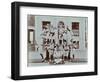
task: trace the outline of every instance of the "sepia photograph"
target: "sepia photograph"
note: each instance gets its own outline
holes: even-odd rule
[[[70,77],[77,76],[82,76],[97,75],[98,73],[97,63],[98,59],[97,54],[98,56],[97,49],[98,51],[97,44],[97,39],[98,35],[97,30],[98,32],[97,22],[98,24],[97,17],[98,19],[97,13],[98,9],[96,6],[92,6],[72,5],[58,4],[42,3],[22,2],[12,2],[11,6],[12,8],[12,12],[11,31],[11,41],[12,46],[11,51],[11,78],[15,80],[37,79],[48,78]]]
[[[27,17],[27,52],[27,66],[41,66],[64,65],[74,65],[87,64],[88,60],[88,54],[87,52],[88,48],[87,44],[88,36],[88,18],[86,17],[79,17],[69,16],[65,16],[41,15],[36,15],[28,14]]]

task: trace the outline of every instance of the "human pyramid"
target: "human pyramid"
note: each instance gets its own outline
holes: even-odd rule
[[[73,33],[69,28],[67,25],[66,27],[63,21],[61,21],[59,22],[57,27],[50,26],[50,24],[47,24],[46,28],[43,28],[43,33],[41,34],[43,42],[43,45],[41,46],[44,46],[46,56],[44,57],[42,53],[39,54],[41,55],[43,60],[42,62],[47,62],[51,64],[64,64],[66,60],[67,61],[72,61],[70,60],[74,59],[74,54],[71,54],[73,46],[73,36],[72,38]]]

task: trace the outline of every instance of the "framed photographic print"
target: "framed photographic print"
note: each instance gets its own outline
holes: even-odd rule
[[[12,33],[12,45],[11,66],[11,78],[15,80],[30,79],[50,78],[65,77],[80,76],[93,75],[97,75],[97,7],[91,6],[83,6],[71,5],[51,4],[39,3],[19,2],[13,2],[12,5]]]

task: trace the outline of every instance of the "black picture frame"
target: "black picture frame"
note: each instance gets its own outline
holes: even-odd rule
[[[97,58],[97,50],[98,52],[97,45],[98,45],[97,42],[97,37],[98,37],[97,33],[98,35],[97,30],[98,30],[97,27],[98,22],[97,19],[98,15],[97,17],[97,7],[93,6],[85,6],[69,5],[53,4],[38,3],[24,2],[12,2],[11,7],[11,78],[15,80],[19,80],[32,79],[50,78],[66,77],[81,76],[96,75],[97,75],[97,66],[98,68],[97,61],[98,61]],[[66,9],[74,9],[81,10],[85,10],[90,11],[88,10],[93,10],[95,14],[93,15],[95,15],[94,18],[95,16],[94,21],[94,41],[95,39],[94,44],[94,55],[95,53],[94,60],[94,72],[86,72],[72,73],[68,73],[54,74],[38,75],[21,76],[20,75],[20,13],[19,15],[20,11],[20,7],[22,6],[31,7],[38,7],[51,8]]]

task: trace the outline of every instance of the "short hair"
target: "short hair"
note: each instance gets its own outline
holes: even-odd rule
[[[59,29],[59,25],[62,24],[63,26],[61,27],[65,28],[64,22],[63,21],[59,21],[58,26]]]

